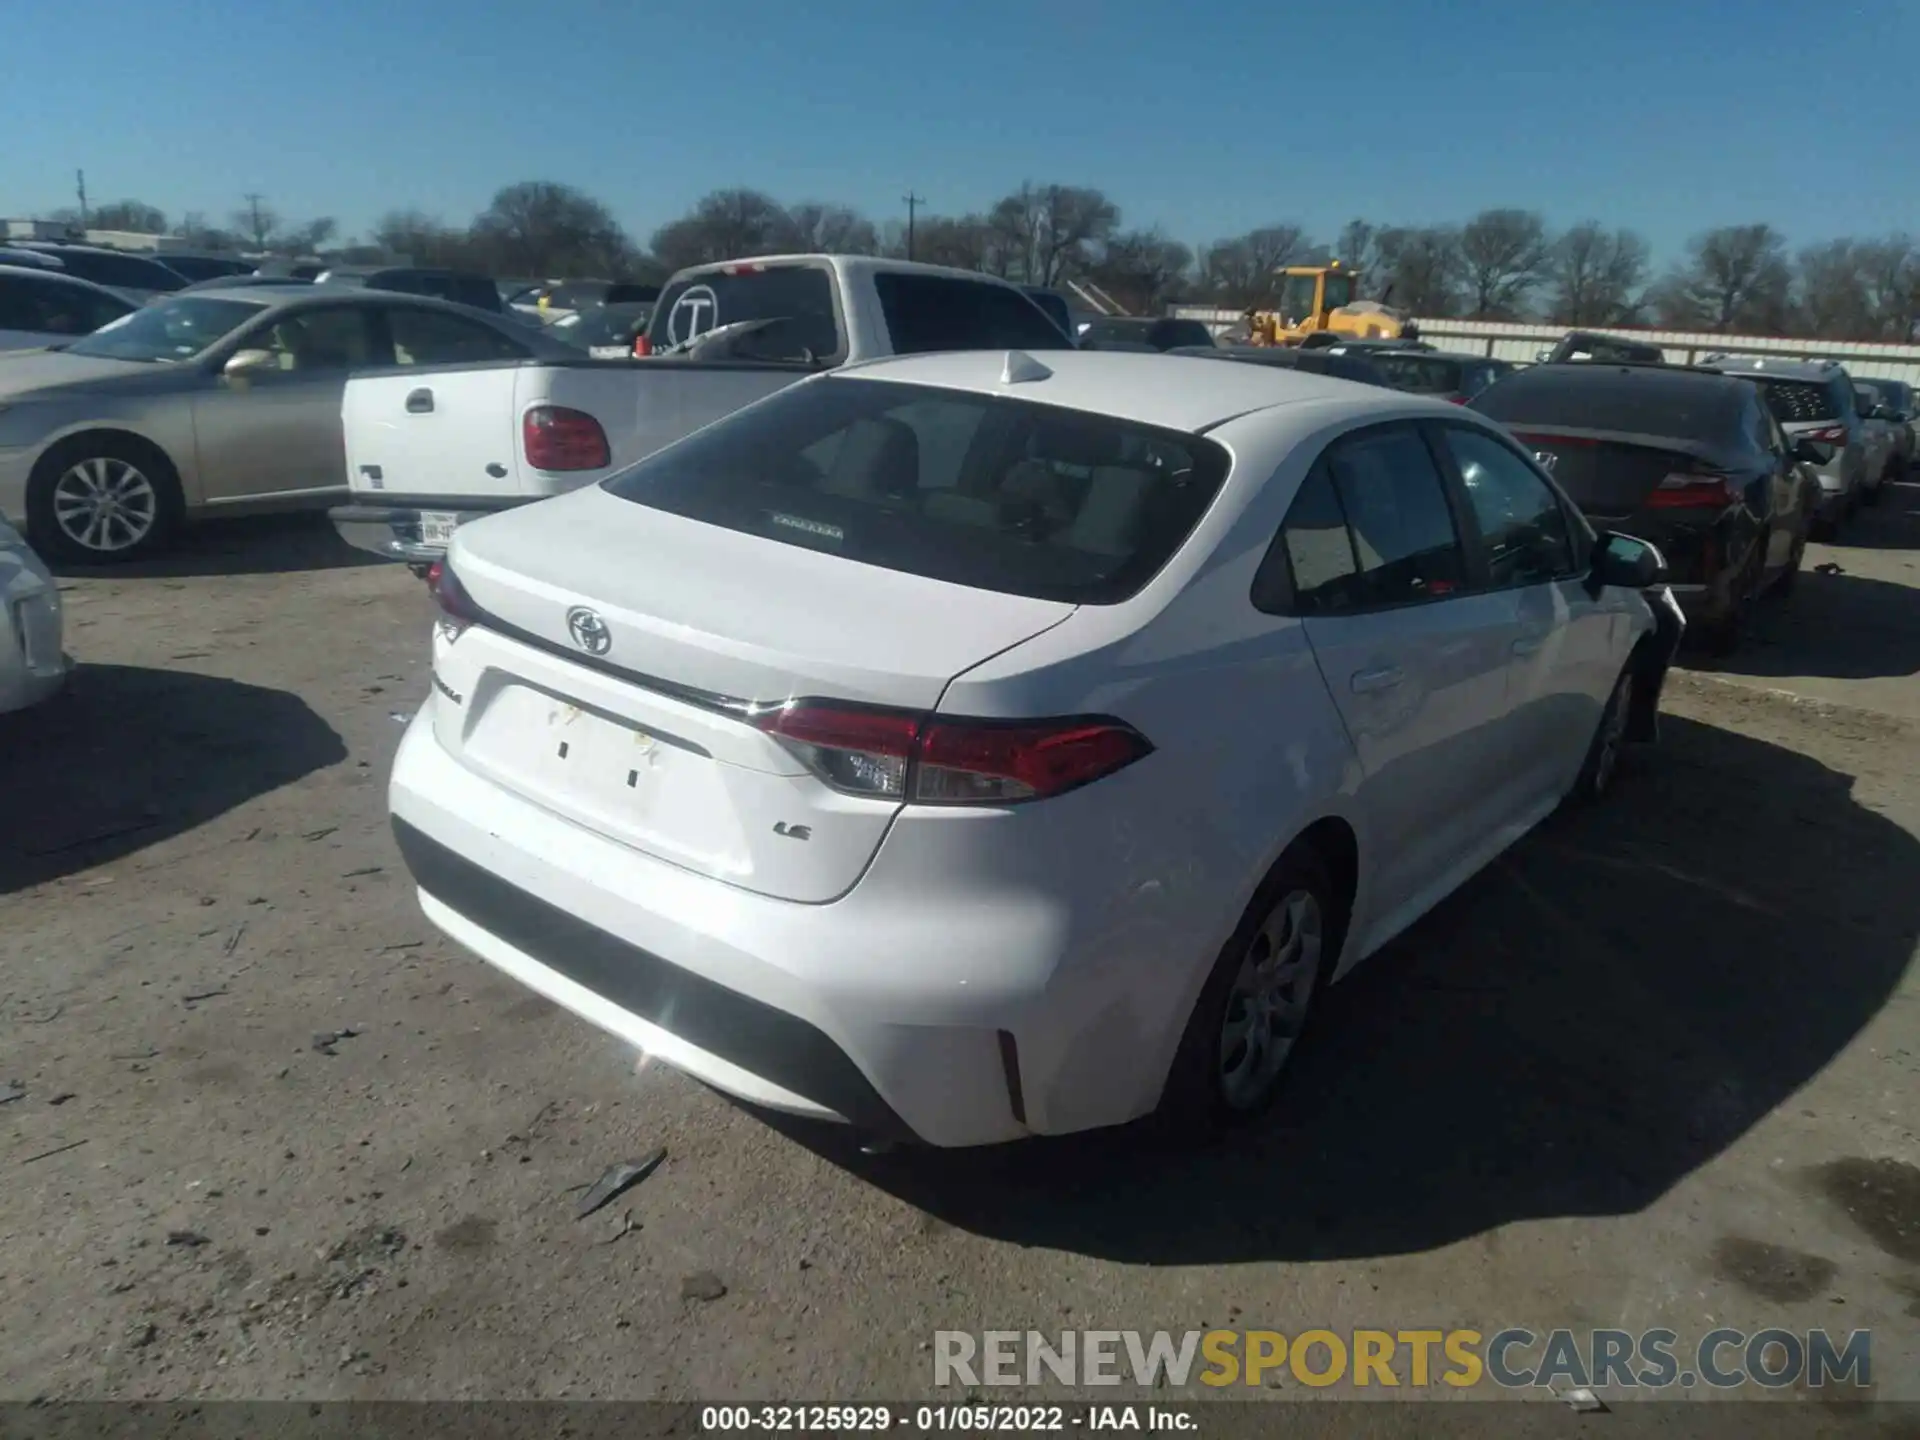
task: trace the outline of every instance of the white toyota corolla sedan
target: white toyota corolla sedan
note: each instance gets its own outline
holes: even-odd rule
[[[1153,354],[932,354],[852,368],[795,385],[589,488],[461,528],[435,582],[434,691],[404,737],[391,780],[393,827],[429,918],[480,957],[596,1025],[738,1097],[887,1137],[955,1147],[1111,1125],[1161,1109],[1193,1122],[1248,1116],[1270,1099],[1319,991],[1416,919],[1568,798],[1603,792],[1624,741],[1652,739],[1658,691],[1680,631],[1657,551],[1627,537],[1596,537],[1524,449],[1495,424],[1457,406],[1318,376]]]

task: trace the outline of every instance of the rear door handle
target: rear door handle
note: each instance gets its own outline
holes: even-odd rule
[[[429,388],[423,387],[414,390],[406,396],[405,407],[407,412],[413,414],[432,413],[435,409],[433,391]]]
[[[1367,693],[1389,689],[1401,683],[1404,677],[1399,667],[1388,666],[1354,672],[1350,680],[1351,689],[1356,693]]]

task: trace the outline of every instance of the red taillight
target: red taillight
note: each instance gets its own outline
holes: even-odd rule
[[[429,591],[443,613],[443,623],[451,631],[450,638],[457,637],[465,628],[479,620],[481,612],[447,562],[443,559],[434,561],[429,567],[426,578]]]
[[[548,471],[574,471],[604,468],[611,464],[610,448],[605,432],[596,418],[587,413],[559,406],[537,406],[527,411],[523,423],[523,444],[528,464],[537,469]]]
[[[1682,509],[1700,508],[1723,509],[1735,503],[1739,498],[1726,476],[1717,474],[1678,473],[1665,476],[1647,498],[1646,507]]]
[[[756,725],[781,739],[820,779],[845,792],[877,798],[946,805],[1003,804],[1050,797],[1101,778],[1151,753],[1152,745],[1133,728],[1115,719],[1087,718],[1025,722],[955,720],[909,712],[801,701],[755,718]]]
[[[1446,398],[1452,403],[1463,406],[1468,404],[1468,397],[1461,395],[1451,395]]]
[[[1845,425],[1835,425],[1800,434],[1796,439],[1828,444],[1844,445],[1848,439]]]
[[[637,358],[644,358],[653,354],[650,340],[643,334],[636,337],[633,344],[633,355]]]

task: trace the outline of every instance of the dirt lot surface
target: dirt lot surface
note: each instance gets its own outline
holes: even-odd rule
[[[1920,902],[1920,487],[1903,487],[1838,546],[1813,548],[1800,591],[1733,660],[1672,680],[1664,745],[1601,810],[1558,817],[1329,995],[1281,1112],[1236,1144],[1188,1154],[1122,1134],[956,1155],[859,1155],[835,1132],[755,1114],[620,1047],[440,941],[420,916],[385,826],[384,777],[405,719],[425,695],[428,601],[403,570],[355,562],[320,524],[206,531],[179,560],[133,573],[69,577],[69,645],[81,662],[67,698],[0,731],[0,1397],[907,1397],[931,1394],[935,1329],[1527,1326],[1872,1329],[1878,1393],[1920,1398],[1920,992],[1911,969]],[[581,1186],[664,1145],[659,1171],[591,1219],[573,1218]]]

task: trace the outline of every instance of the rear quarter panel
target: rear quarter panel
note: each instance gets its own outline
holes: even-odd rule
[[[1312,823],[1331,816],[1347,822],[1359,840],[1360,864],[1351,935],[1365,933],[1373,836],[1352,800],[1360,779],[1357,760],[1299,621],[1255,610],[1249,595],[1255,574],[1310,464],[1328,440],[1354,423],[1337,407],[1278,439],[1253,427],[1236,442],[1229,427],[1217,436],[1234,454],[1234,472],[1186,546],[1138,596],[1117,606],[1082,607],[1060,625],[962,674],[950,684],[938,708],[945,713],[991,716],[1106,714],[1128,720],[1157,746],[1153,755],[1076,795],[1049,802],[1064,819],[1069,802],[1102,800],[1099,822],[1080,830],[1081,864],[1122,880],[1086,886],[1082,893],[1126,896],[1114,913],[1074,917],[1073,925],[1105,928],[1101,975],[1085,977],[1104,1008],[1120,995],[1164,1053],[1142,1055],[1143,1073],[1162,1078],[1180,1036],[1146,1023],[1151,1015],[1188,1014],[1209,969],[1274,860]],[[1342,973],[1359,957],[1349,950],[1341,960]],[[1376,408],[1366,418],[1392,418]]]

